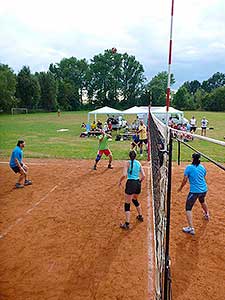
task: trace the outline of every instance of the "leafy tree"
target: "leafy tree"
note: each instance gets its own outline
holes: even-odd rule
[[[51,72],[39,72],[41,73],[36,73],[36,75],[38,79],[40,85],[41,93],[40,101],[39,106],[40,107],[49,111],[51,111],[56,110],[57,106],[57,84],[56,80],[54,76]]]
[[[194,97],[194,101],[196,109],[203,109],[203,100],[207,93],[201,88],[199,88],[195,93],[193,97]]]
[[[150,96],[152,103],[152,105],[157,105],[164,106],[166,103],[166,93],[168,81],[168,73],[165,71],[159,73],[151,79],[151,81],[147,84],[146,89],[147,92]],[[175,79],[173,74],[171,74],[171,81],[170,79],[171,86],[175,83]]]
[[[225,111],[225,86],[214,89],[211,94],[210,93],[205,96],[203,100],[203,108],[210,111]]]
[[[75,110],[79,108],[80,107],[79,96],[77,93],[77,90],[71,82],[63,80],[59,80],[61,81],[58,81],[58,98],[57,96],[58,106],[61,108],[65,110]]]
[[[173,98],[172,105],[176,107],[175,108],[183,110],[189,108],[190,104],[191,104],[190,95],[187,90],[183,85],[182,87],[180,87],[176,93]]]
[[[194,81],[186,81],[183,85],[191,95],[194,95],[199,88],[201,87],[201,83],[197,80],[192,80]]]
[[[225,86],[225,74],[223,73],[217,72],[211,77],[207,80],[202,82],[202,89],[209,93],[215,89],[219,87]]]
[[[90,68],[89,80],[88,85],[88,95],[90,102],[94,102],[96,106],[103,106],[108,105],[115,106],[119,99],[119,91],[122,87],[120,80],[121,80],[121,69],[122,58],[121,54],[114,53],[110,50],[105,50],[104,54],[95,55],[91,61]]]
[[[40,96],[40,86],[38,80],[35,76],[31,74],[30,69],[29,67],[25,66],[24,66],[18,74],[17,78],[17,82],[16,95],[17,97],[20,101],[19,105],[28,108],[37,108],[39,104]]]
[[[88,84],[88,95],[90,102],[94,102],[96,106],[102,106],[107,105],[114,106],[118,106],[118,105],[127,107],[132,105],[137,104],[140,96],[140,92],[143,88],[143,83],[145,79],[143,73],[144,73],[143,66],[136,60],[134,56],[129,56],[127,53],[123,54],[118,53],[114,53],[110,50],[105,50],[104,54],[100,54],[95,56],[92,60],[90,66],[90,80]]]
[[[123,97],[123,101],[126,105],[127,106],[131,106],[140,104],[140,97],[144,90],[144,83],[146,79],[144,76],[144,69],[142,65],[136,60],[134,56],[130,56],[126,53],[122,55],[122,57],[121,76],[121,96]]]
[[[13,72],[8,65],[0,64],[0,109],[2,109],[8,111],[14,106],[16,106],[17,101],[16,100],[14,96],[16,91],[16,76]]]
[[[60,81],[60,102],[63,107],[68,106],[73,110],[78,109],[83,102],[83,96],[87,86],[87,76],[89,67],[87,62],[85,59],[79,60],[74,57],[66,58],[62,59],[59,63],[55,65],[51,64],[49,68],[49,71],[54,74],[56,78]],[[70,97],[66,92],[63,97],[63,94],[70,85],[69,91]],[[65,100],[65,106],[63,103]]]

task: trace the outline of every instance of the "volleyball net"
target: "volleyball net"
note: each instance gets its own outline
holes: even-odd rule
[[[221,169],[225,171],[225,165],[218,162],[204,153],[193,147],[192,142],[197,139],[206,142],[225,147],[225,142],[207,137],[189,133],[191,136],[191,142],[186,142],[182,139],[184,136],[184,132],[179,130],[174,129],[167,126],[150,113],[148,125],[150,146],[150,159],[151,179],[153,214],[155,253],[155,288],[156,294],[155,299],[160,300],[162,299],[167,300],[172,300],[171,292],[172,294],[171,277],[170,266],[169,245],[170,241],[169,237],[170,217],[170,207],[172,168],[172,153],[173,141],[177,142],[178,146],[181,144],[185,146],[186,151],[191,150],[190,157],[193,152],[200,153],[202,157],[209,161]],[[178,150],[178,163],[179,165],[180,154]]]
[[[167,143],[170,138],[169,132],[166,131],[166,127],[151,114],[149,116],[149,124],[148,124],[150,140],[150,156],[151,178],[152,197],[153,211],[153,215],[155,250],[155,283],[156,299],[158,300],[162,299],[164,282],[165,272],[165,260],[166,242],[165,238],[166,228],[166,203],[167,199],[168,177],[168,153],[166,147]]]

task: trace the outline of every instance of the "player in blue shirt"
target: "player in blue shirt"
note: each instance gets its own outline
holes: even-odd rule
[[[23,150],[22,150],[25,146],[25,141],[23,140],[19,140],[16,147],[13,150],[11,155],[10,162],[9,164],[11,169],[16,173],[19,173],[20,175],[17,183],[16,184],[16,188],[23,188],[25,184],[26,185],[31,185],[33,181],[29,180],[28,179],[28,167],[23,161]]]
[[[141,191],[141,183],[144,179],[145,178],[145,174],[140,162],[135,159],[136,157],[136,153],[133,149],[129,153],[130,160],[126,162],[123,173],[119,181],[119,185],[120,187],[122,182],[127,176],[127,179],[125,191],[125,202],[124,207],[126,219],[125,223],[119,226],[123,229],[129,229],[130,219],[130,205],[131,201],[132,201],[136,208],[138,213],[137,220],[141,222],[143,222],[143,218],[142,213],[141,206],[137,199],[137,198]],[[140,177],[141,174],[141,179]]]
[[[192,160],[192,164],[187,166],[184,172],[184,177],[180,187],[179,186],[178,192],[181,192],[182,189],[186,184],[189,179],[190,189],[190,191],[187,197],[186,204],[186,213],[188,224],[189,226],[183,228],[183,232],[194,235],[195,233],[192,220],[192,208],[196,201],[198,199],[202,207],[204,214],[205,219],[209,221],[209,214],[208,207],[206,203],[205,198],[207,191],[208,190],[205,177],[206,175],[206,171],[205,167],[200,164],[200,154],[195,152],[192,156],[193,162]]]

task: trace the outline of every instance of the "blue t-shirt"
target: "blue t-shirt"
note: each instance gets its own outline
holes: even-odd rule
[[[127,178],[130,179],[137,180],[139,179],[139,175],[141,170],[141,165],[139,161],[135,160],[133,161],[133,165],[132,174],[130,174],[131,169],[131,165],[132,161],[130,159],[129,164],[130,164],[127,174]]]
[[[18,160],[21,164],[23,157],[23,152],[19,146],[16,146],[13,150],[10,160],[10,167],[16,167],[17,165],[15,161],[15,158],[18,159]]]
[[[205,167],[200,164],[198,166],[192,165],[188,165],[185,170],[184,173],[184,175],[188,177],[190,185],[190,192],[193,193],[203,193],[207,191],[208,190],[205,178],[206,174],[206,170]]]

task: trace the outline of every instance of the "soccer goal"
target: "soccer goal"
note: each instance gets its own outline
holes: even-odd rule
[[[12,115],[19,114],[27,114],[28,113],[28,109],[26,108],[11,108],[11,113]]]

